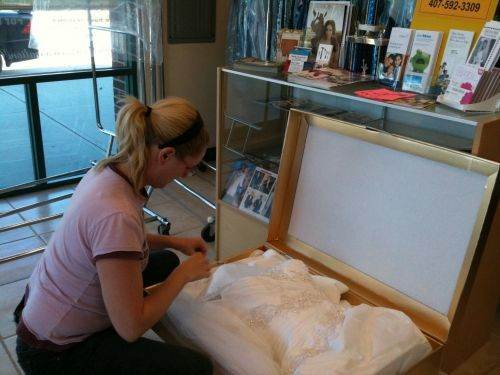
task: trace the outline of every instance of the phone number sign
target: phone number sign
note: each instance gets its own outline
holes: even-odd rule
[[[479,0],[465,1],[443,0],[421,0],[420,12],[458,17],[462,17],[478,19],[486,19],[491,6],[494,0]]]

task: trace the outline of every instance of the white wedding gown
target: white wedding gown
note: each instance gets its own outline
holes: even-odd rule
[[[224,372],[234,374],[392,374],[402,373],[429,353],[431,348],[424,336],[405,314],[395,310],[364,305],[352,306],[339,298],[348,289],[344,284],[329,278],[311,275],[303,262],[297,260],[287,259],[273,250],[255,252],[251,257],[238,262],[223,265],[214,270],[210,278],[188,284],[173,303],[166,319],[168,325],[174,326],[177,332],[211,357]]]

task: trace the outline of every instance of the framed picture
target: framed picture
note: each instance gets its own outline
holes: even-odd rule
[[[315,61],[320,45],[332,45],[332,49],[328,66],[334,68],[339,67],[339,63],[343,58],[343,51],[345,44],[346,37],[349,31],[351,10],[351,5],[349,1],[311,1],[309,7],[304,40],[304,45],[312,49],[312,57]]]
[[[231,172],[224,189],[222,193],[222,200],[236,207],[239,207],[245,193],[255,170],[255,165],[247,160],[239,160],[233,162],[231,166]]]
[[[282,63],[286,61],[288,57],[289,52],[299,45],[301,40],[303,36],[303,30],[281,29],[277,34],[277,43],[276,60],[278,63]]]
[[[241,201],[239,208],[244,211],[267,222],[268,222],[271,211],[272,199],[273,196],[277,178],[277,174],[259,167],[255,168],[255,169],[249,184]]]

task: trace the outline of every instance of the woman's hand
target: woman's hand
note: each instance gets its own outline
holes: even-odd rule
[[[182,275],[186,283],[197,280],[208,277],[210,274],[210,266],[207,257],[203,253],[197,252],[191,256],[186,260],[179,265],[176,271]]]
[[[180,251],[186,255],[190,256],[197,252],[202,252],[200,253],[206,254],[207,250],[207,245],[203,239],[199,237],[187,238],[189,237],[180,237],[154,234],[152,233],[147,233],[147,241],[149,246],[151,250],[170,248],[175,249]]]
[[[186,255],[190,256],[198,252],[206,256],[207,250],[207,245],[204,240],[200,237],[190,237],[192,238],[184,237],[175,237],[176,243],[176,249],[180,251]]]

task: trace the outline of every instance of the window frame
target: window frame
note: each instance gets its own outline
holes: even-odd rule
[[[72,177],[52,182],[44,182],[36,185],[37,180],[47,178],[45,162],[37,88],[37,84],[41,83],[83,79],[92,79],[94,75],[91,69],[85,69],[83,70],[46,73],[36,74],[30,74],[15,76],[0,77],[0,87],[14,85],[23,85],[25,91],[26,107],[28,118],[32,161],[34,174],[33,186],[8,192],[0,195],[0,199],[10,196],[32,192],[54,187],[78,182],[82,176]],[[137,96],[138,89],[137,84],[137,70],[135,62],[128,67],[124,68],[104,68],[95,70],[95,79],[118,76],[127,77],[127,91],[132,95]],[[88,93],[93,96],[93,91]],[[96,132],[98,130],[96,120]]]

